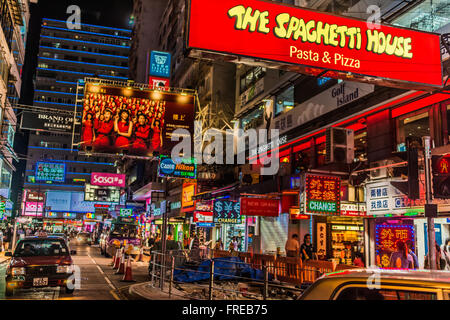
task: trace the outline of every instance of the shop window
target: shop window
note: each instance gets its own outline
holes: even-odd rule
[[[250,113],[242,118],[241,121],[241,128],[245,130],[251,129],[255,129],[262,125],[264,122],[264,110],[265,112],[264,104],[261,104],[260,106]]]
[[[428,111],[420,111],[415,113],[414,113],[398,119],[397,122],[397,140],[398,148],[402,148],[403,145],[408,137],[416,137],[420,138],[424,136],[430,136],[430,120]],[[398,151],[403,151],[402,149]]]
[[[289,86],[286,90],[276,97],[276,103],[275,116],[277,116],[286,112],[294,108],[295,104],[294,99],[294,86]]]
[[[341,291],[338,295],[336,300],[436,300],[437,296],[435,292],[424,292],[408,290],[386,289],[371,289],[364,287],[348,287]]]
[[[367,130],[356,132],[354,138],[355,156],[354,154],[355,159],[358,159],[358,161],[366,161],[367,159]]]

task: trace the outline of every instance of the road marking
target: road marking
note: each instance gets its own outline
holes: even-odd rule
[[[113,290],[117,290],[117,289],[114,285],[109,279],[106,274],[105,274],[101,268],[96,262],[90,255],[88,252],[88,256],[97,267],[101,273],[104,277],[105,280],[108,284]],[[116,299],[119,300],[121,299]]]
[[[113,290],[111,290],[110,293],[116,300],[121,300]]]

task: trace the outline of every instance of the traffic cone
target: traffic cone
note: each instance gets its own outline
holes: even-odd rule
[[[135,280],[133,280],[132,273],[131,261],[131,257],[129,255],[127,262],[127,264],[124,276],[122,280],[120,281],[125,282],[135,282]]]
[[[138,262],[142,262],[143,260],[143,247],[141,247],[140,250],[140,252],[136,260]]]
[[[112,262],[111,262],[110,266],[114,266],[115,264],[115,263],[117,256],[118,250],[116,250],[112,258]]]
[[[123,253],[120,260],[120,264],[118,269],[115,274],[124,274],[125,265],[124,261],[125,257],[125,253]]]
[[[121,249],[117,249],[116,252],[117,254],[114,265],[113,264],[113,269],[118,269],[119,267],[122,256],[122,252]]]

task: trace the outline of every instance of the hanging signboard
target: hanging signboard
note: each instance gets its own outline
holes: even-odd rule
[[[21,129],[31,130],[52,132],[56,132],[64,134],[73,134],[73,116],[56,114],[54,113],[42,113],[24,112],[21,121]]]
[[[257,216],[274,217],[278,217],[280,209],[280,205],[279,200],[270,199],[252,198],[241,198],[241,214],[247,216]]]
[[[220,223],[237,224],[241,223],[240,203],[237,201],[223,200],[215,200],[213,206],[214,223]]]
[[[150,66],[150,75],[153,76],[166,78],[170,78],[171,70],[171,54],[167,52],[153,51],[151,51]]]
[[[182,158],[174,159],[168,156],[162,155],[160,157],[160,162],[158,168],[158,173],[160,177],[168,177],[190,179],[197,179],[197,167],[195,158],[187,159]]]
[[[326,176],[306,174],[305,183],[306,205],[306,212],[309,213],[339,215],[340,213],[340,178],[335,176]]]
[[[196,188],[197,184],[184,183],[182,189],[182,202],[181,207],[184,208],[193,207],[195,202],[193,199],[194,194],[195,196]]]
[[[300,208],[290,208],[289,210],[290,220],[306,220],[310,219],[310,215],[305,214],[301,214],[300,212]]]
[[[255,65],[264,61],[269,66],[307,74],[317,75],[326,70],[331,70],[322,76],[338,78],[348,78],[410,89],[413,84],[418,88],[443,87],[440,35],[386,25],[377,25],[373,27],[366,21],[287,5],[276,2],[256,0],[224,0],[220,1],[200,0],[190,0],[188,10],[187,47],[191,57],[215,59],[225,55],[229,62],[240,57],[239,62]]]

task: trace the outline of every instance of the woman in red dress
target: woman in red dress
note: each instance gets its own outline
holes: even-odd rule
[[[159,151],[163,144],[162,135],[162,129],[161,120],[160,120],[156,118],[153,121],[152,125],[151,127],[153,131],[152,144],[153,150],[157,150]]]
[[[130,140],[132,133],[133,126],[130,120],[129,112],[126,110],[121,110],[116,117],[114,124],[114,129],[117,134],[117,137],[114,146],[118,149],[128,149],[130,145]]]
[[[132,147],[135,153],[138,154],[143,154],[147,153],[148,149],[148,140],[150,136],[150,125],[147,124],[147,120],[144,114],[140,113],[138,116],[138,122],[135,127],[135,131],[134,133],[135,137],[135,141],[133,143]]]
[[[102,150],[106,150],[110,148],[111,144],[110,139],[112,132],[114,128],[114,124],[112,120],[112,113],[110,109],[105,109],[103,116],[98,113],[94,121],[95,135],[94,145],[96,149]]]
[[[93,114],[90,112],[84,113],[83,122],[82,143],[83,147],[91,146],[95,138],[94,137],[94,125]]]

